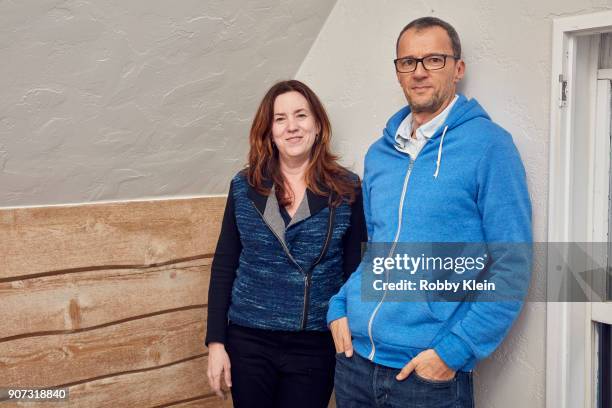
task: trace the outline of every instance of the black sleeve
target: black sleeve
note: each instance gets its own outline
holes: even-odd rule
[[[344,254],[343,265],[343,269],[345,280],[356,270],[361,260],[361,244],[368,241],[363,205],[363,199],[360,187],[356,195],[355,200],[351,206],[351,214],[350,225],[343,239],[343,250]]]
[[[217,244],[211,268],[211,273],[208,296],[208,308],[207,331],[205,343],[207,347],[210,342],[225,343],[228,320],[227,316],[231,299],[231,293],[242,248],[238,229],[236,223],[232,184],[231,184],[224,213],[220,235]]]

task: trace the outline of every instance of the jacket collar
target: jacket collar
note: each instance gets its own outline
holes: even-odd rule
[[[306,195],[307,201],[310,212],[310,216],[314,215],[329,205],[329,196],[321,195],[316,194],[309,189],[306,189]],[[252,186],[249,185],[247,193],[248,198],[252,201],[261,214],[264,214],[269,197],[261,194],[255,190]],[[263,184],[267,188],[272,188],[273,184],[271,180],[264,180]],[[325,188],[322,190],[329,193],[329,189]]]
[[[311,216],[317,213],[328,206],[330,201],[330,196],[320,195],[313,192],[309,189],[307,189],[306,194],[310,211]],[[331,190],[325,189],[322,191],[328,192]]]
[[[262,215],[265,211],[268,196],[263,195],[258,192],[249,184],[247,192],[247,196],[253,203]],[[266,180],[263,181],[264,186],[271,189],[273,184],[271,180]]]

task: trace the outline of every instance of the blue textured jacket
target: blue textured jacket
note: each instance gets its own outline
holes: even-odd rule
[[[265,197],[250,186],[244,171],[237,174],[232,180],[221,233],[212,266],[209,293],[209,311],[207,344],[212,341],[224,342],[227,320],[243,326],[265,329],[294,331],[301,330],[327,331],[326,318],[329,299],[338,291],[348,276],[359,264],[362,242],[367,240],[361,193],[358,188],[357,200],[350,206],[346,201],[336,207],[329,206],[329,197],[316,195],[309,189],[289,224],[285,226],[274,191]]]

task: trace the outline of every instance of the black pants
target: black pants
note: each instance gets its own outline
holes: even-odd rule
[[[326,408],[332,392],[335,363],[335,350],[330,332],[301,331],[297,332],[263,330],[229,324],[227,339],[227,350],[230,358],[232,382],[232,397],[235,408],[259,407],[272,408]]]

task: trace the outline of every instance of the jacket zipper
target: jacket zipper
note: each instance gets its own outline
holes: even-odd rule
[[[410,158],[410,161],[406,173],[399,205],[398,214],[398,226],[396,234],[388,257],[392,257],[396,247],[400,235],[403,215],[403,209],[408,183],[414,163],[414,159]],[[371,314],[368,324],[368,334],[372,349],[368,357],[369,360],[373,361],[376,349],[372,333],[372,328],[374,319],[383,303],[387,293],[386,289],[381,299]],[[388,272],[385,273],[387,282],[388,282],[389,278]]]
[[[304,330],[307,324],[308,318],[308,306],[310,293],[311,279],[312,276],[310,270],[304,277],[304,300],[303,304],[302,317],[300,326],[301,330]]]
[[[307,272],[300,266],[290,252],[285,243],[271,227],[264,217],[260,210],[252,203],[257,212],[266,225],[280,243],[285,253],[292,263],[296,265],[296,266],[304,276],[304,299],[303,304],[301,325],[300,326],[301,330],[305,329],[308,319],[307,319],[310,290],[312,275],[312,271],[316,265],[320,262],[327,251],[331,235],[334,214],[335,210],[334,207],[330,206],[330,214],[328,220],[328,227],[326,239],[322,250],[318,258],[311,266]]]
[[[303,331],[306,327],[308,320],[308,310],[310,294],[310,289],[312,281],[312,271],[320,262],[325,255],[328,249],[332,233],[332,229],[335,211],[334,207],[330,205],[330,212],[328,220],[328,228],[326,237],[324,245],[318,258],[312,265],[304,278],[305,282],[304,295],[304,300],[302,318],[301,328]]]

